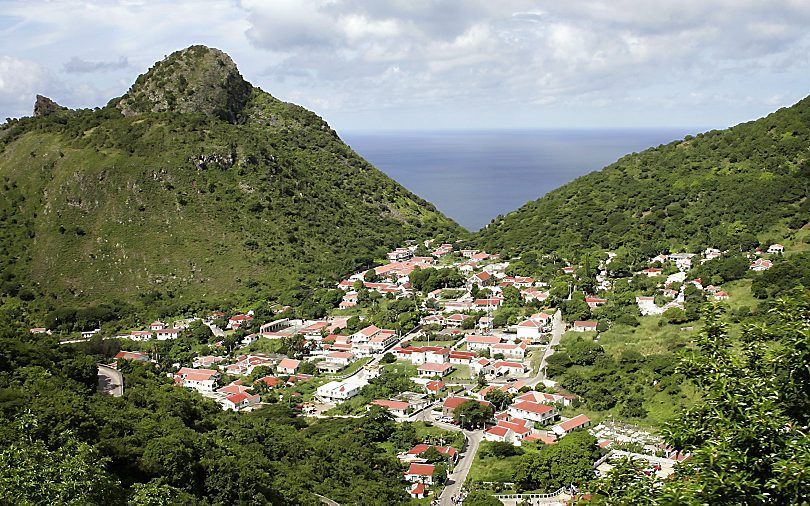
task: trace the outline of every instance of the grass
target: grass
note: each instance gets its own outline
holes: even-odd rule
[[[418,375],[417,366],[407,361],[403,361],[401,360],[396,362],[389,364],[384,365],[383,368],[391,371],[397,373],[403,373],[409,376],[414,377]]]
[[[462,364],[454,364],[454,370],[445,378],[449,380],[458,379],[469,379],[472,377],[470,368],[466,365]]]
[[[372,360],[372,357],[366,357],[352,363],[346,368],[336,374],[331,376],[335,376],[342,377],[349,376],[353,374]],[[324,375],[329,376],[331,375]]]
[[[626,350],[634,350],[646,355],[670,352],[675,344],[687,341],[696,334],[702,325],[700,322],[692,322],[682,325],[658,324],[663,319],[659,316],[639,317],[640,326],[636,327],[621,325],[615,325],[608,330],[600,334],[598,342],[605,350],[609,354],[616,357]],[[563,336],[563,342],[573,337],[570,332]],[[588,333],[573,333],[573,336],[586,336]],[[694,330],[680,330],[686,327],[692,327]]]
[[[471,482],[488,482],[505,483],[513,481],[514,469],[522,457],[519,455],[507,457],[499,457],[489,456],[487,449],[494,444],[489,441],[482,441],[472,465],[467,479]],[[537,451],[530,445],[526,445],[526,452]]]
[[[416,430],[417,440],[424,442],[432,442],[438,444],[443,444],[452,446],[460,451],[464,443],[464,437],[460,432],[447,430],[438,427],[428,422],[420,422],[412,422]]]

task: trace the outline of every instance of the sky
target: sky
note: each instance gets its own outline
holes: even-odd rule
[[[0,118],[30,115],[37,92],[70,107],[99,107],[125,92],[138,75],[171,52],[198,43],[225,50],[234,60],[247,80],[283,100],[298,103],[320,114],[338,131],[547,128],[631,128],[685,126],[720,128],[759,117],[810,95],[810,0],[695,0],[455,0],[148,0],[22,1],[0,0]]]

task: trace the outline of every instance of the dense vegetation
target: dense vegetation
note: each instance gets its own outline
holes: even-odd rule
[[[537,252],[576,257],[582,250],[609,249],[631,246],[649,257],[672,248],[702,249],[706,247],[747,251],[777,226],[798,229],[810,221],[810,200],[806,199],[810,183],[810,97],[791,107],[782,109],[764,118],[721,131],[712,131],[626,156],[601,171],[584,176],[505,216],[496,219],[477,236],[478,242],[487,249],[509,253]]]
[[[218,118],[222,88],[213,90],[207,104],[165,106],[166,96],[153,93],[163,83],[177,83],[183,75],[192,79],[208,56],[194,47],[141,77],[123,101],[140,111],[135,116],[123,116],[115,100],[102,109],[59,112],[45,116],[11,121],[0,129],[0,282],[3,291],[52,307],[80,308],[117,299],[130,304],[143,296],[173,300],[261,300],[330,284],[349,272],[368,265],[405,241],[462,231],[428,203],[406,190],[353,152],[320,117],[296,105],[282,102],[253,87],[235,122]],[[218,84],[205,81],[187,84],[194,89]],[[149,97],[157,102],[153,109],[141,106]]]
[[[678,448],[692,452],[692,458],[679,467],[675,476],[660,487],[625,463],[612,475],[592,486],[597,503],[622,504],[802,504],[807,502],[810,485],[810,437],[807,432],[810,419],[810,376],[807,365],[810,357],[810,292],[803,290],[772,303],[770,311],[762,316],[756,324],[746,326],[742,334],[742,346],[734,346],[720,312],[716,308],[708,311],[704,329],[697,340],[697,347],[680,366],[683,373],[698,385],[703,393],[703,398],[666,428],[666,439]]]
[[[214,402],[171,384],[171,380],[148,365],[121,363],[128,385],[123,398],[95,394],[96,357],[47,341],[35,342],[24,332],[3,331],[0,344],[0,496],[9,503],[104,504],[170,504],[199,502],[205,504],[318,504],[317,493],[342,503],[393,504],[408,500],[400,483],[401,468],[392,453],[381,448],[383,442],[400,452],[419,441],[413,426],[394,424],[383,410],[373,410],[362,418],[336,419],[308,425],[284,404],[273,405],[247,415],[223,411]]]

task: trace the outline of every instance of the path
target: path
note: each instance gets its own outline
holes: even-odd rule
[[[545,370],[548,357],[552,355],[555,351],[554,347],[559,344],[566,328],[565,323],[562,319],[561,311],[558,309],[552,317],[552,327],[551,338],[548,345],[545,350],[540,363],[537,374],[526,382],[533,386],[545,379]]]
[[[469,431],[462,431],[465,436],[466,442],[466,447],[463,458],[456,465],[452,473],[449,474],[447,483],[440,496],[440,506],[454,506],[453,498],[459,496],[464,485],[483,436],[483,430]]]
[[[212,323],[210,323],[204,322],[204,324],[210,328],[212,332],[215,337],[223,337],[225,336],[225,332],[221,329]]]
[[[121,397],[123,395],[124,383],[123,376],[120,371],[105,365],[98,364],[98,391],[104,393],[117,397]]]

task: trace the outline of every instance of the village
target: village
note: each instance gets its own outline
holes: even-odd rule
[[[638,287],[631,312],[639,317],[667,316],[675,322],[696,292],[709,301],[727,302],[731,297],[718,280],[689,277],[695,267],[728,254],[714,248],[698,253],[661,254],[647,260],[643,269],[617,275],[620,259],[609,252],[593,266],[555,264],[554,279],[536,279],[518,272],[528,259],[507,259],[475,249],[458,249],[455,244],[426,242],[393,249],[382,264],[351,275],[337,283],[341,301],[321,319],[300,318],[293,307],[276,306],[261,320],[253,310],[229,313],[221,311],[152,322],[136,330],[102,337],[124,343],[109,368],[116,369],[127,363],[156,364],[153,343],[177,342],[192,332],[209,336],[212,344],[165,372],[177,387],[193,390],[217,403],[225,410],[253,411],[267,404],[284,403],[299,411],[301,417],[358,417],[371,410],[383,410],[396,422],[417,422],[464,436],[455,447],[433,437],[397,455],[402,464],[403,485],[412,498],[440,504],[458,504],[467,492],[468,473],[479,463],[475,456],[482,444],[553,445],[577,431],[588,431],[596,438],[603,455],[592,464],[596,475],[607,473],[614,459],[630,456],[646,462],[649,472],[664,479],[686,457],[665,446],[660,437],[645,429],[611,420],[593,420],[578,409],[582,400],[547,376],[547,362],[565,336],[579,335],[595,341],[613,323],[589,316],[610,303],[617,277],[632,277]],[[768,270],[784,251],[783,245],[774,244],[745,256],[749,271]],[[528,497],[535,504],[566,503],[577,491],[562,488],[548,497]],[[570,307],[576,291],[581,292],[581,318],[566,322],[560,306]],[[523,497],[510,490],[511,483],[495,484],[504,505]],[[87,341],[101,332],[94,328],[67,342]],[[33,328],[31,333],[50,333],[46,328]]]

